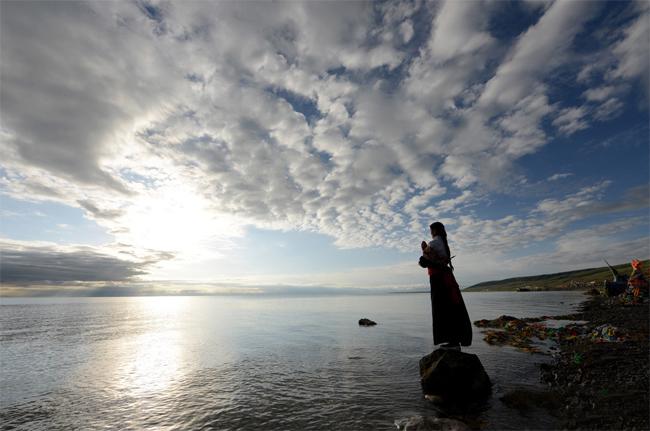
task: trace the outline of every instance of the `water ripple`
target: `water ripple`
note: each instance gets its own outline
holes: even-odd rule
[[[78,429],[135,430],[252,430],[392,430],[396,419],[417,415],[440,415],[436,408],[422,399],[418,377],[418,359],[431,350],[428,298],[419,294],[394,297],[330,299],[287,301],[229,302],[220,298],[199,299],[182,307],[163,303],[160,313],[140,299],[72,304],[0,306],[0,422],[5,430],[73,430]],[[525,428],[533,421],[541,427],[553,428],[553,419],[536,412],[527,418],[503,406],[497,397],[514,386],[538,386],[530,354],[485,345],[475,332],[475,342],[470,351],[478,354],[495,384],[495,394],[478,416],[488,429]],[[496,297],[467,295],[468,306],[474,318],[493,317]],[[499,306],[548,315],[548,300],[541,305],[516,303],[536,296],[499,297]],[[381,323],[375,328],[357,328],[357,317],[368,314]],[[568,307],[556,307],[552,311],[566,312]],[[557,305],[560,297],[551,297]],[[366,309],[371,302],[372,314]]]

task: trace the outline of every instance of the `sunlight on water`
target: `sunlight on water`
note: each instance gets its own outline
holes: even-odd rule
[[[191,299],[190,297],[181,297],[162,296],[158,297],[140,297],[132,299],[140,306],[138,312],[146,316],[150,319],[162,319],[169,320],[177,318],[186,310]]]
[[[113,378],[117,383],[117,390],[125,390],[140,395],[145,393],[163,390],[172,382],[179,372],[181,367],[181,357],[183,353],[180,338],[180,334],[176,331],[155,331],[135,337],[131,340],[125,340],[114,350],[116,363]]]
[[[124,390],[139,395],[164,390],[177,376],[182,366],[181,361],[184,353],[183,348],[182,332],[176,326],[176,321],[186,312],[189,298],[155,297],[155,298],[137,298],[138,308],[135,312],[141,315],[143,319],[155,323],[144,333],[135,336],[117,340],[113,349],[115,366],[112,379],[117,382],[118,390]]]
[[[428,294],[402,295],[264,298],[224,297],[102,298],[3,301],[0,311],[0,422],[26,430],[77,429],[81,424],[89,429],[272,429],[295,430],[348,429],[394,429],[394,420],[417,414],[434,416],[440,413],[423,399],[419,385],[418,360],[432,350],[430,304]],[[476,327],[472,346],[463,350],[477,354],[495,385],[487,410],[477,413],[486,430],[524,427],[532,420],[504,406],[498,399],[514,387],[540,385],[536,363],[546,358],[487,345]],[[582,299],[581,293],[524,293],[464,294],[472,320],[507,314],[531,316],[568,312]],[[375,328],[358,327],[357,320],[365,316],[379,322]],[[539,414],[533,418],[543,428],[552,428],[553,419]]]

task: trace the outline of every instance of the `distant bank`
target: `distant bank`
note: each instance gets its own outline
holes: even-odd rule
[[[602,287],[604,280],[612,280],[612,274],[610,270],[606,265],[602,267],[578,270],[558,273],[523,277],[510,278],[501,280],[484,282],[463,289],[463,291],[473,292],[482,291],[513,291],[566,290],[585,289],[593,287]],[[628,275],[633,271],[629,262],[612,266],[622,275]],[[644,260],[642,266],[646,272],[650,267],[650,260]]]

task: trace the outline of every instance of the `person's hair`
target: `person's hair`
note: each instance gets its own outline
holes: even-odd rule
[[[431,230],[436,232],[442,239],[449,259],[449,265],[452,270],[454,269],[451,260],[451,254],[447,239],[447,234],[444,225],[440,222],[434,222],[429,226]]]

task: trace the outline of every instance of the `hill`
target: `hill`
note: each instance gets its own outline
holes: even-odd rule
[[[521,288],[526,288],[532,290],[565,290],[578,289],[592,287],[601,287],[604,280],[612,280],[612,275],[610,269],[606,266],[597,268],[593,268],[550,274],[511,278],[501,280],[484,282],[465,288],[464,291],[512,291]],[[629,275],[632,270],[630,263],[623,263],[625,264],[612,265],[621,275]],[[650,260],[646,260],[642,264],[645,272],[649,267]]]

